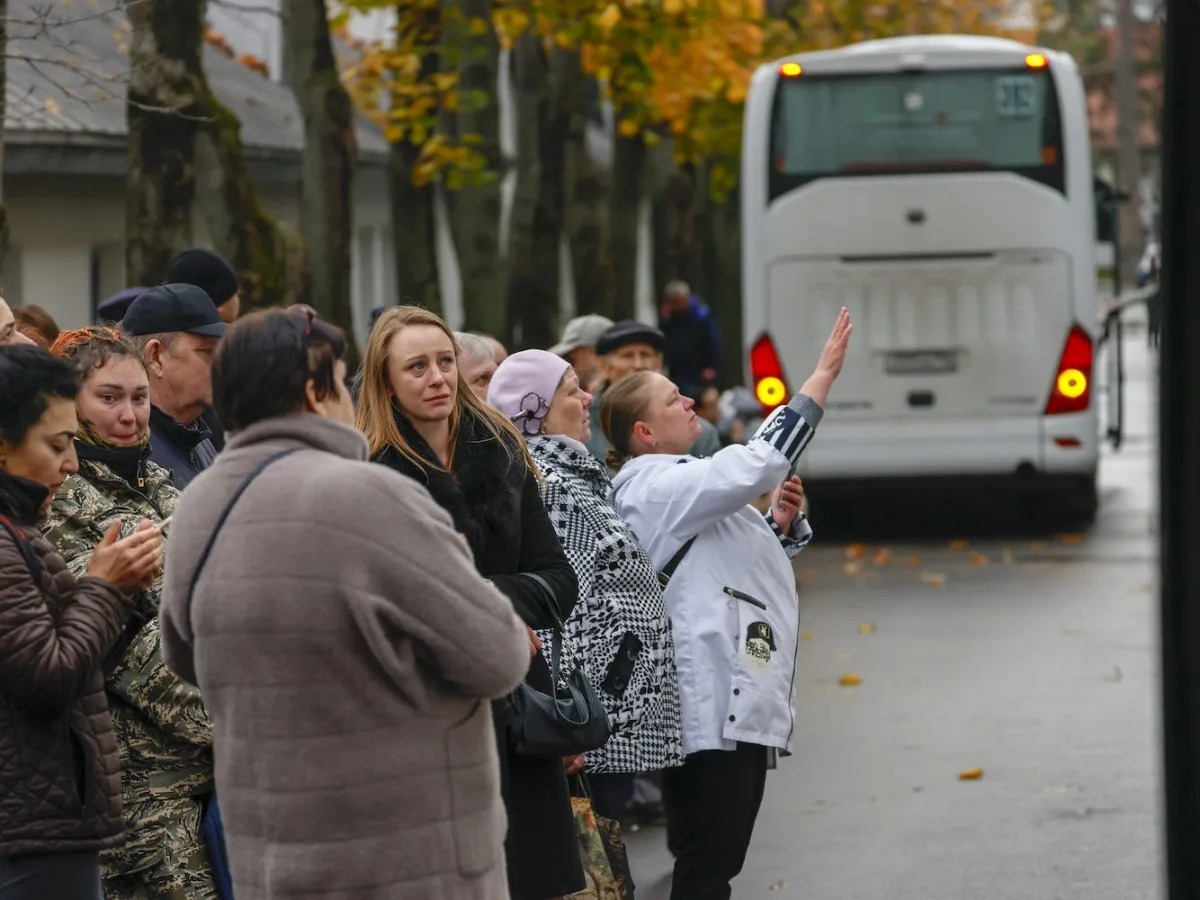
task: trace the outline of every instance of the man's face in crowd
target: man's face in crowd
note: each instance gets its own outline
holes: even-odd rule
[[[36,343],[17,330],[15,318],[11,309],[6,301],[0,298],[0,346],[13,345],[33,345]]]
[[[567,354],[567,359],[573,367],[584,390],[590,392],[601,373],[601,365],[600,360],[595,351],[594,347],[579,347]]]
[[[201,415],[212,403],[212,361],[219,338],[178,332],[163,344],[151,340],[147,347],[146,359],[151,375],[151,391],[153,403],[178,421],[188,425]]]
[[[603,356],[603,366],[606,380],[610,383],[614,383],[630,373],[642,371],[650,371],[661,373],[663,366],[663,357],[650,343],[628,343]]]

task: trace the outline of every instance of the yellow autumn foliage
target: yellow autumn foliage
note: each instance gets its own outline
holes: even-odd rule
[[[762,0],[493,0],[491,22],[476,17],[465,23],[466,40],[494,29],[504,47],[532,28],[551,47],[579,52],[583,69],[602,83],[616,110],[621,137],[672,135],[681,159],[708,159],[714,192],[722,193],[735,187],[743,108],[752,75],[759,65],[796,52],[840,46],[868,39],[920,33],[1003,33],[1012,0],[797,0],[783,17],[768,17]],[[479,168],[470,146],[434,142],[438,109],[456,109],[459,99],[455,74],[422,65],[422,54],[445,37],[428,33],[438,22],[439,0],[352,0],[351,10],[390,9],[398,14],[394,41],[368,46],[347,80],[361,107],[385,123],[390,139],[422,139],[421,162],[413,178],[432,179],[451,167]]]

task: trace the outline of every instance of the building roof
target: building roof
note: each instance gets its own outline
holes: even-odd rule
[[[9,0],[5,129],[5,142],[20,144],[71,144],[123,146],[126,133],[126,82],[129,65],[128,48],[132,30],[119,0]],[[303,150],[303,121],[289,86],[269,79],[206,41],[203,50],[204,65],[214,95],[242,121],[242,139],[248,156],[295,157]],[[360,161],[383,161],[389,148],[378,127],[362,116],[357,127]]]

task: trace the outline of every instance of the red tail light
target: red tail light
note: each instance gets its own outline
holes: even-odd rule
[[[750,351],[750,363],[755,395],[763,408],[764,415],[787,401],[789,394],[785,374],[772,340],[764,333],[753,345]]]
[[[1080,326],[1074,326],[1068,336],[1059,363],[1045,411],[1046,416],[1086,411],[1090,407],[1093,358],[1094,349],[1092,339]]]

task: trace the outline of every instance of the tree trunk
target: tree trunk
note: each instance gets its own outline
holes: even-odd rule
[[[743,383],[744,369],[744,337],[742,329],[740,196],[736,188],[727,197],[713,204],[712,229],[711,275],[706,299],[716,318],[721,340],[718,382],[722,389]]]
[[[504,166],[500,147],[497,84],[499,64],[499,43],[491,21],[492,0],[442,0],[442,65],[458,72],[458,109],[444,118],[453,141],[473,140],[484,161],[484,170],[472,179],[449,177],[445,197],[448,218],[459,264],[466,328],[502,336],[507,323],[499,232],[501,211],[500,177]]]
[[[509,229],[507,305],[508,319],[507,340],[515,346],[550,346],[542,339],[552,326],[554,301],[556,278],[549,286],[550,307],[546,308],[546,286],[542,279],[549,273],[541,270],[537,252],[537,220],[541,203],[543,162],[541,158],[541,138],[548,106],[546,92],[547,67],[539,36],[529,32],[516,40],[512,55],[513,81],[517,130],[517,144],[515,168],[516,183]],[[557,272],[556,258],[551,265]]]
[[[618,133],[614,135],[613,163],[609,184],[608,246],[613,273],[606,314],[617,321],[634,317],[635,312],[636,266],[638,243],[639,206],[642,195],[642,178],[647,150],[641,132],[632,137],[623,137]]]
[[[203,8],[202,0],[126,0],[126,10],[132,29],[130,44],[130,77],[127,91],[128,151],[126,186],[126,272],[129,284],[158,284],[164,279],[171,256],[192,242],[192,209],[196,191],[195,141],[207,114],[201,64]]]
[[[309,300],[318,313],[346,331],[349,346],[347,364],[355,368],[358,355],[353,340],[353,312],[351,296],[351,246],[353,235],[353,185],[357,154],[354,108],[348,93],[341,82],[332,48],[324,0],[285,0],[283,7],[285,64],[290,84],[304,121],[304,137],[301,230],[308,256]]]
[[[694,227],[692,219],[692,199],[695,188],[691,173],[680,168],[676,162],[673,140],[665,137],[658,145],[649,150],[647,189],[651,197],[654,288],[656,306],[663,298],[663,289],[672,279],[691,279],[688,267],[694,236]]]
[[[229,260],[238,274],[242,311],[290,304],[299,301],[303,285],[305,264],[303,244],[296,230],[278,223],[264,211],[245,161],[240,135],[241,125],[236,116],[221,104],[208,92],[207,105],[213,117],[198,133],[196,146],[197,204],[203,215],[215,250]]]
[[[442,304],[437,256],[437,233],[435,215],[435,189],[433,183],[416,186],[412,178],[422,149],[406,135],[404,139],[391,142],[388,173],[393,229],[393,246],[400,302],[422,306],[440,315]],[[440,10],[435,6],[423,5],[418,8],[403,6],[396,9],[397,20],[415,31],[415,46],[421,61],[421,81],[429,80],[439,67],[438,40],[441,31]],[[379,305],[388,305],[394,298],[377,298]],[[392,105],[408,101],[394,95]],[[407,37],[397,32],[397,41]]]
[[[1117,292],[1135,283],[1137,263],[1140,257],[1142,245],[1140,204],[1141,166],[1139,146],[1139,108],[1133,44],[1136,25],[1131,0],[1117,0],[1117,49],[1115,63],[1115,80],[1120,186],[1130,194],[1130,199],[1119,208],[1119,269],[1122,283],[1115,285]]]
[[[612,274],[611,267],[604,251],[606,194],[600,169],[589,155],[586,142],[589,88],[595,89],[595,82],[583,74],[578,53],[562,51],[555,55],[553,84],[562,97],[566,135],[564,142],[564,168],[565,196],[564,223],[568,236],[577,315],[604,313]]]

